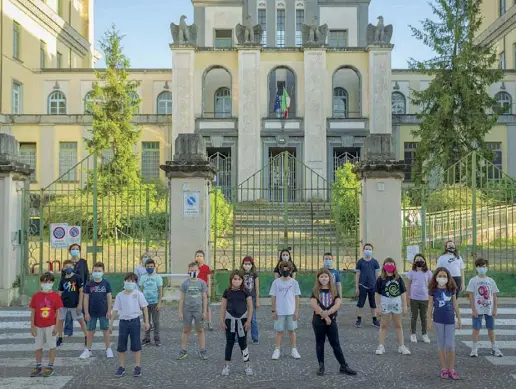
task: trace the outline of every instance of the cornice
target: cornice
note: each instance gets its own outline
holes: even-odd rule
[[[513,30],[516,24],[516,6],[511,6],[502,16],[498,18],[489,26],[475,39],[475,43],[479,44],[490,45],[495,43],[506,35]]]

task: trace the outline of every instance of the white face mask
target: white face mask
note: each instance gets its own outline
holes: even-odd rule
[[[251,270],[252,266],[251,264],[244,264],[243,267],[244,270],[248,272]]]
[[[290,258],[288,254],[284,254],[283,256],[282,254],[282,260],[285,261],[289,261]]]
[[[444,277],[437,277],[436,280],[439,286],[445,286],[447,284],[448,280],[448,278]]]

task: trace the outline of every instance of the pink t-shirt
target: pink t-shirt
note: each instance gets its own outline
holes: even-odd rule
[[[407,274],[406,278],[410,281],[410,294],[409,298],[415,300],[426,301],[429,299],[428,290],[428,284],[432,277],[432,273],[429,269],[427,272],[410,270]]]

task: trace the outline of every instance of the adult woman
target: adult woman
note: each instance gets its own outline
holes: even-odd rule
[[[458,298],[461,291],[465,289],[465,278],[464,273],[465,265],[463,260],[459,254],[455,244],[451,239],[445,243],[444,249],[444,253],[438,258],[437,267],[443,267],[447,269],[450,273],[455,282],[457,287],[456,292],[456,298]]]
[[[295,264],[293,263],[292,258],[290,251],[290,247],[289,249],[285,249],[281,250],[279,257],[278,263],[274,269],[274,275],[275,279],[279,277],[280,277],[280,275],[279,264],[283,261],[287,261],[292,263],[292,272],[291,277],[295,279],[296,278],[297,268]]]

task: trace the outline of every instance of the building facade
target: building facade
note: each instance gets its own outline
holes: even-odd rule
[[[369,23],[376,25],[377,21],[368,20],[369,0],[192,0],[197,36],[196,46],[171,44],[172,69],[131,69],[130,77],[141,82],[138,93],[142,103],[133,121],[142,127],[142,137],[136,148],[141,162],[142,176],[146,179],[165,178],[158,166],[173,157],[173,142],[179,133],[200,133],[205,137],[209,157],[219,170],[214,184],[227,187],[243,183],[262,169],[268,171],[261,185],[275,185],[274,176],[278,156],[287,152],[307,170],[327,182],[333,181],[335,170],[347,162],[360,159],[365,138],[370,133],[393,133],[396,156],[411,165],[417,144],[410,131],[419,125],[415,115],[419,108],[410,102],[410,91],[426,89],[431,79],[409,70],[390,69],[391,45],[368,45],[367,32]],[[86,105],[95,77],[93,66],[99,55],[93,47],[93,0],[49,1],[29,0],[2,0],[2,22],[0,128],[18,138],[22,156],[35,170],[31,187],[35,189],[47,187],[88,156],[84,140],[89,136],[92,120]],[[516,57],[515,7],[498,0],[483,4],[484,24],[478,39],[496,45],[505,74],[504,81],[492,86],[490,91],[507,110],[486,138],[494,152],[496,166],[516,178],[516,124],[513,102],[516,92]],[[237,45],[237,26],[243,24],[247,14],[262,31],[261,45]],[[328,25],[327,40],[323,47],[303,47],[303,24]],[[300,172],[290,177],[290,185],[302,187],[308,185]],[[407,170],[407,182],[412,178]]]

